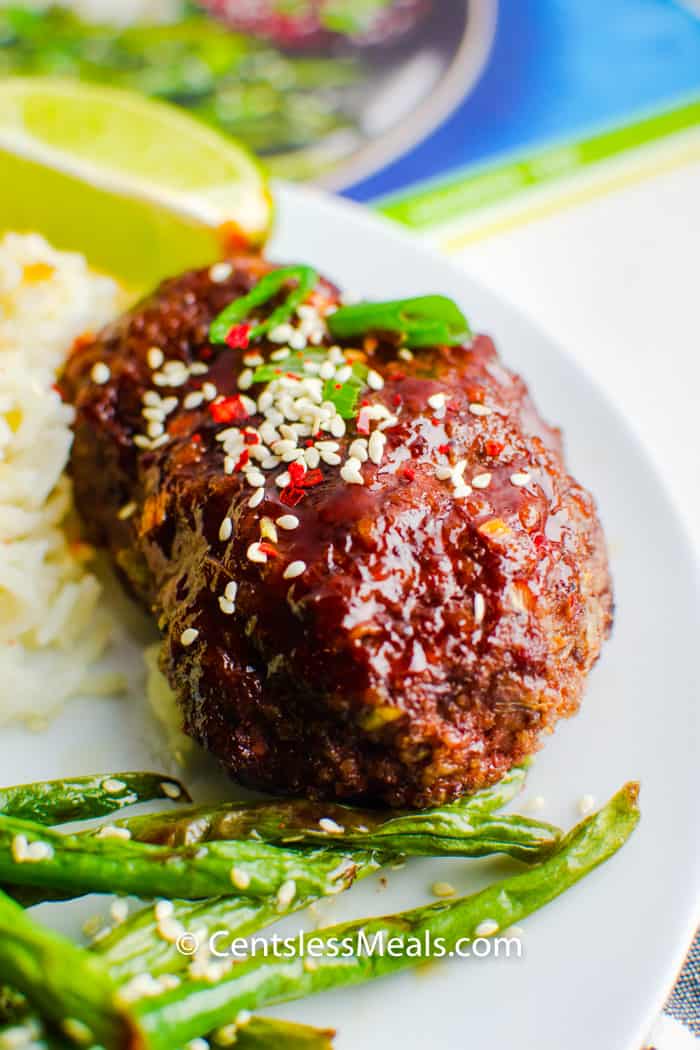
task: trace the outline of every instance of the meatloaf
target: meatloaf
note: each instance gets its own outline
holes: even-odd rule
[[[611,623],[611,587],[603,535],[592,496],[566,472],[559,431],[542,422],[522,380],[504,366],[487,334],[462,345],[409,350],[395,334],[374,333],[339,346],[328,334],[327,319],[340,303],[339,291],[322,278],[291,319],[251,342],[249,323],[233,326],[226,345],[212,345],[209,324],[228,304],[249,292],[272,267],[258,256],[238,258],[171,279],[96,338],[81,340],[70,357],[60,388],[76,411],[71,467],[78,507],[92,541],[105,546],[129,590],[152,611],[162,635],[162,667],[180,703],[185,729],[246,786],[311,797],[414,807],[434,806],[495,781],[534,750],[560,717],[573,714]],[[279,299],[257,309],[257,322]]]

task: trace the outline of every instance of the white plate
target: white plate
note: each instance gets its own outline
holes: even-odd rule
[[[697,919],[700,857],[698,682],[699,597],[692,553],[662,484],[616,411],[566,356],[512,309],[470,281],[459,269],[357,208],[307,190],[281,188],[279,227],[271,250],[276,259],[310,261],[348,288],[365,295],[385,297],[440,291],[458,299],[477,328],[493,333],[506,363],[525,375],[546,418],[564,426],[570,467],[598,498],[611,550],[617,605],[616,631],[592,677],[581,714],[558,728],[536,761],[527,793],[546,797],[545,818],[571,825],[578,817],[576,801],[590,791],[600,803],[629,778],[642,780],[642,823],[625,850],[566,895],[526,921],[523,959],[457,960],[372,985],[277,1008],[275,1014],[339,1028],[338,1050],[440,1047],[444,1050],[511,1050],[638,1050],[677,970]],[[0,733],[0,770],[6,783],[56,775],[143,767],[162,760],[162,743],[140,701],[76,702],[44,735],[15,730]],[[430,883],[445,877],[464,893],[504,870],[501,861],[420,861],[390,875],[388,889],[369,881],[334,903],[332,917],[388,912],[429,900]],[[220,792],[223,782],[206,761],[197,781],[199,795]],[[50,907],[44,916],[75,932],[78,909]],[[140,675],[139,650],[132,643],[119,658]]]

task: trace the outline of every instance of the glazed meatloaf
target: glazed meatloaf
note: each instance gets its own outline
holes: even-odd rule
[[[337,289],[321,278],[293,315],[258,339],[251,328],[282,302],[281,292],[228,332],[226,344],[213,345],[209,324],[229,304],[250,292],[272,267],[259,257],[246,257],[167,280],[154,294],[99,335],[75,347],[60,385],[76,411],[72,467],[77,503],[92,541],[106,546],[129,589],[153,612],[162,635],[162,668],[179,700],[185,729],[246,786],[312,797],[425,808],[493,782],[535,749],[541,736],[579,707],[585,680],[611,624],[611,590],[603,535],[592,497],[567,473],[559,433],[541,421],[522,380],[502,364],[488,335],[463,344],[408,350],[398,335],[376,333],[337,344],[326,326],[339,301]]]

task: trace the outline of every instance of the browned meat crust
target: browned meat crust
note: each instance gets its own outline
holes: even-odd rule
[[[495,780],[536,748],[539,736],[578,708],[585,680],[611,624],[611,594],[604,540],[592,497],[569,476],[563,463],[559,433],[541,422],[522,381],[502,365],[488,336],[477,336],[471,348],[438,348],[401,355],[390,341],[367,340],[362,350],[385,384],[363,394],[365,407],[379,405],[398,419],[387,427],[380,462],[362,462],[363,485],[346,482],[337,464],[320,461],[322,483],[300,490],[274,483],[286,464],[264,470],[263,502],[251,508],[252,487],[240,468],[227,475],[212,401],[182,400],[211,382],[219,399],[238,395],[245,350],[209,347],[208,323],[229,301],[248,290],[268,266],[259,259],[237,259],[231,276],[217,284],[206,270],[173,278],[91,344],[75,348],[61,385],[77,412],[72,467],[78,505],[93,539],[107,546],[132,591],[153,610],[163,635],[162,666],[179,698],[187,731],[213,752],[238,780],[256,787],[316,797],[362,800],[405,806],[431,806]],[[139,448],[134,439],[146,429],[144,394],[172,399],[159,440],[157,404],[150,448]],[[349,421],[346,435],[298,439],[305,450],[317,440],[337,441],[341,458],[366,424],[366,419]],[[184,378],[148,350],[160,347],[167,361],[206,362],[178,386],[155,384]],[[313,301],[321,313],[337,298],[334,288],[322,282]],[[286,514],[298,518],[297,528],[269,527]],[[263,418],[258,414],[228,426],[258,428]],[[280,345],[265,342],[252,348],[267,359]],[[251,560],[251,545],[261,541],[261,522],[264,562]],[[304,563],[298,577],[284,576],[295,562]],[[245,393],[258,398],[262,384]]]

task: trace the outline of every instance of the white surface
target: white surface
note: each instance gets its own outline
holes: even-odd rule
[[[439,1047],[443,1050],[565,1050],[638,1050],[679,964],[697,909],[697,888],[700,883],[700,815],[697,810],[698,676],[695,653],[700,630],[699,599],[690,550],[658,481],[618,414],[565,355],[502,301],[477,287],[450,263],[430,255],[358,211],[297,190],[284,192],[280,228],[273,247],[280,259],[307,258],[360,294],[395,296],[439,290],[460,300],[477,326],[494,331],[506,362],[525,373],[545,414],[565,425],[572,468],[597,495],[611,545],[618,609],[616,632],[593,676],[582,714],[559,729],[538,759],[527,793],[545,796],[544,818],[569,824],[578,819],[576,800],[590,791],[600,803],[627,779],[642,779],[642,824],[623,852],[564,897],[526,921],[524,959],[463,960],[432,966],[426,971],[276,1009],[279,1015],[340,1028],[339,1050]],[[6,731],[0,738],[0,764],[6,781],[151,763],[157,747],[136,704],[99,702],[77,705],[44,737]],[[429,900],[429,884],[445,877],[464,893],[505,870],[501,861],[467,862],[421,861],[389,875],[389,888],[368,881],[335,903],[332,918],[391,911]],[[199,787],[211,791],[217,786],[206,778]],[[63,907],[48,914],[66,916]]]

